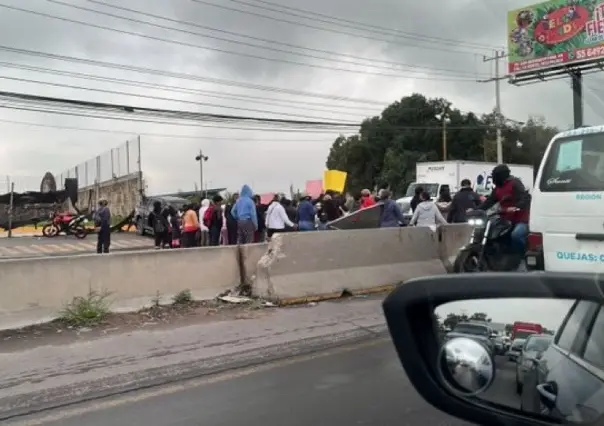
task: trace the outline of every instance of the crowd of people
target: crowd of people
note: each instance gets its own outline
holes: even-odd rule
[[[379,227],[397,227],[406,223],[399,205],[393,200],[389,189],[382,189],[376,192],[364,189],[356,197],[328,191],[315,198],[303,193],[293,200],[277,193],[271,202],[263,204],[259,195],[255,195],[249,185],[243,185],[240,192],[234,194],[228,202],[218,193],[210,199],[203,199],[200,204],[192,203],[183,207],[182,211],[178,211],[172,206],[163,207],[160,201],[156,202],[147,223],[154,231],[155,245],[156,249],[167,248],[183,248],[256,243],[266,241],[276,233],[296,231],[302,232],[327,230],[329,223],[358,210],[368,208],[380,203],[381,207]],[[441,193],[436,203],[431,199],[430,194],[418,187],[411,204],[414,213],[409,224],[417,226],[434,226],[440,224],[465,221],[465,211],[469,206],[467,200],[479,200],[471,203],[474,208],[481,199],[471,188],[469,181],[463,180],[461,190],[454,200],[448,192]]]
[[[416,188],[410,207],[413,214],[410,220],[404,216],[400,206],[392,197],[388,188],[374,192],[364,188],[357,196],[346,195],[333,191],[327,191],[314,199],[308,194],[303,193],[293,200],[277,194],[268,205],[262,203],[260,195],[255,195],[247,184],[227,202],[219,193],[209,199],[203,199],[199,205],[192,203],[183,207],[181,211],[172,206],[162,206],[161,202],[157,201],[148,217],[148,224],[154,231],[156,249],[245,244],[268,241],[275,233],[295,231],[305,232],[327,230],[329,223],[358,210],[373,207],[379,203],[380,207],[378,228],[406,226],[424,226],[433,228],[449,223],[465,223],[467,212],[474,209],[487,209],[500,200],[502,191],[506,189],[506,198],[514,201],[506,201],[506,207],[512,214],[519,209],[523,212],[527,209],[527,192],[521,182],[511,175],[507,166],[501,165],[494,168],[493,175],[499,182],[499,192],[495,191],[487,198],[481,196],[473,190],[471,181],[467,178],[461,181],[460,189],[453,196],[445,186],[436,200],[420,186]],[[110,228],[111,216],[106,200],[101,200],[93,218],[98,234],[97,253],[108,253],[110,242]],[[519,223],[514,236],[520,246],[527,231],[525,215],[519,220],[513,219],[514,224]]]
[[[265,241],[277,232],[326,230],[328,222],[338,219],[354,208],[347,205],[346,198],[339,194],[329,191],[315,199],[306,194],[301,194],[295,201],[281,195],[276,195],[268,205],[262,203],[259,195],[254,195],[252,189],[247,185],[243,185],[240,192],[233,194],[231,200],[227,202],[219,193],[210,199],[203,199],[199,205],[192,203],[183,207],[182,211],[178,211],[172,206],[164,207],[159,201],[154,204],[153,209],[148,218],[148,225],[154,230],[155,248],[187,248],[191,247],[245,244]],[[376,204],[372,198],[371,202],[360,200],[363,207]]]

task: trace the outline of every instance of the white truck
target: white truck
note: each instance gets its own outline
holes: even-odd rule
[[[491,173],[492,169],[498,164],[494,163],[463,161],[443,161],[439,162],[416,163],[416,181],[409,184],[405,196],[396,200],[406,218],[412,215],[410,204],[416,189],[419,185],[431,195],[432,199],[437,199],[442,189],[448,188],[452,196],[459,188],[462,179],[470,179],[475,191],[481,195],[488,195],[493,188]],[[527,165],[520,165],[508,164],[512,175],[520,179],[528,190],[532,191],[534,180],[533,166]]]

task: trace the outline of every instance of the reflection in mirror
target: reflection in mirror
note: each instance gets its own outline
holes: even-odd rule
[[[550,299],[491,299],[458,301],[438,306],[435,311],[441,342],[441,349],[438,366],[443,382],[463,396],[472,396],[490,402],[557,419],[583,422],[592,421],[604,415],[604,307],[594,302]],[[572,346],[578,352],[576,357],[566,355]]]
[[[466,396],[476,395],[487,390],[493,382],[495,373],[495,365],[492,355],[485,345],[474,339],[466,337],[458,337],[447,341],[443,344],[439,355],[440,359],[442,378],[452,389]]]

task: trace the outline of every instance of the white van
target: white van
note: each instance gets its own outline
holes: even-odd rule
[[[576,129],[559,133],[550,141],[539,168],[532,196],[527,253],[527,266],[531,269],[554,271],[593,272],[604,272],[604,126],[595,126]]]

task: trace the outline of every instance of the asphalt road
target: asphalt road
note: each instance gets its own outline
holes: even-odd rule
[[[82,240],[77,239],[73,236],[65,236],[63,235],[52,238],[38,237],[26,237],[0,238],[0,259],[66,255],[83,254],[92,253],[96,252],[96,244],[97,236],[93,234]],[[153,240],[148,237],[141,237],[133,233],[124,233],[112,233],[111,247],[112,251],[140,250],[153,248]]]
[[[378,339],[358,345],[330,350],[310,356],[296,358],[255,368],[237,371],[196,381],[130,394],[57,411],[7,424],[22,426],[46,425],[51,426],[178,426],[201,425],[224,426],[242,425],[253,426],[296,426],[321,425],[339,426],[364,425],[423,425],[447,425],[456,426],[468,424],[438,411],[422,400],[407,379],[389,340]],[[514,383],[505,382],[506,374],[501,374],[489,397],[514,398]],[[502,363],[506,371],[511,364]]]

